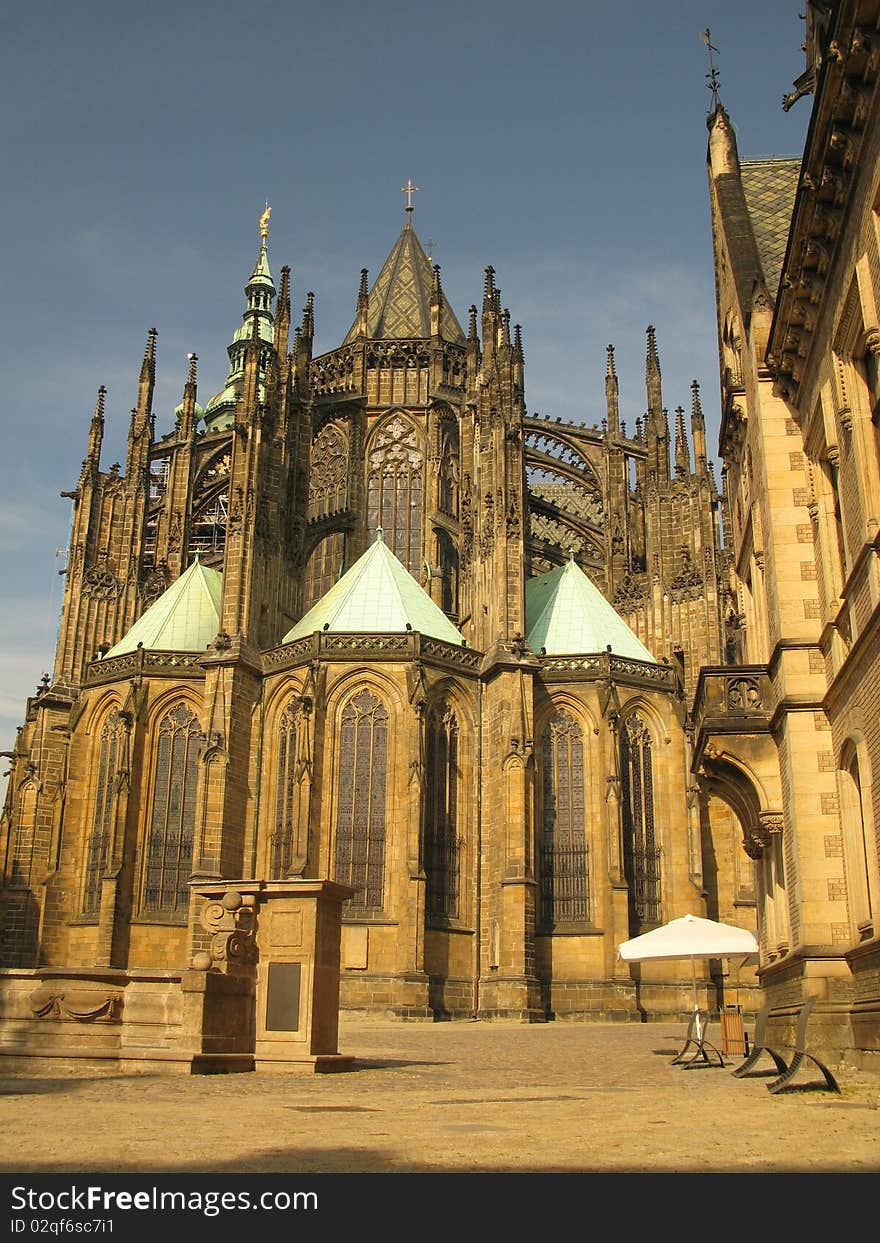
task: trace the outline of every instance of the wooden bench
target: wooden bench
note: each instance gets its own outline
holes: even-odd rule
[[[770,1005],[763,1006],[757,1017],[752,1051],[742,1064],[733,1070],[732,1075],[743,1078],[759,1059],[762,1053],[766,1053],[772,1058],[778,1072],[777,1078],[767,1085],[769,1091],[774,1094],[782,1090],[795,1076],[806,1061],[811,1061],[822,1073],[828,1089],[839,1093],[840,1089],[830,1069],[817,1057],[806,1049],[808,1022],[816,1001],[816,997],[809,997],[799,1008],[795,1040],[794,1045],[782,1045],[782,1049],[789,1051],[794,1055],[788,1063],[778,1048],[773,1048],[765,1044],[765,1029],[770,1010]]]

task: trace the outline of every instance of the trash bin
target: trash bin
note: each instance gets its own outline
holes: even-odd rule
[[[721,1030],[721,1047],[723,1055],[747,1056],[747,1047],[742,1014],[739,1006],[725,1006],[720,1016]]]

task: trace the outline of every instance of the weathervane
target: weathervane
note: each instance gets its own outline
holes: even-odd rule
[[[409,213],[413,212],[412,195],[414,192],[418,192],[420,188],[414,185],[411,178],[408,179],[406,186],[401,187],[401,191],[407,195],[407,204],[405,210]]]
[[[717,49],[711,43],[710,31],[708,27],[700,36],[701,39],[706,45],[708,52],[710,71],[704,76],[709,79],[708,88],[712,92],[714,109],[719,108],[719,89],[718,74],[712,56],[713,52],[720,54]]]
[[[261,238],[265,240],[269,235],[269,221],[271,214],[271,207],[266,200],[265,209],[261,216],[259,221]]]

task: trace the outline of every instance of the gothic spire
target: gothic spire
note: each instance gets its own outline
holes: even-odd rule
[[[287,264],[281,268],[281,282],[275,310],[275,351],[280,359],[286,358],[287,353],[291,314],[290,293],[290,268]]]
[[[675,471],[678,478],[685,479],[690,473],[690,455],[685,424],[683,407],[679,406],[676,410],[675,459]]]
[[[706,435],[705,422],[701,406],[699,382],[695,379],[691,383],[692,397],[691,430],[694,449],[695,469],[698,476],[705,475],[707,470]]]
[[[90,424],[88,454],[89,458],[97,464],[99,458],[105,423],[105,407],[106,387],[102,385],[98,388],[95,409]]]
[[[619,431],[619,384],[615,369],[614,352],[614,346],[610,344],[607,347],[607,360],[605,384],[607,415],[607,425],[608,431],[611,436],[617,435]]]
[[[517,324],[514,327],[514,342],[513,347],[514,351],[514,355],[517,361],[522,364],[524,361],[524,356],[521,333],[521,325]]]
[[[245,381],[245,366],[250,341],[255,333],[262,342],[274,348],[275,337],[272,301],[276,292],[268,262],[267,249],[269,233],[268,223],[271,210],[268,203],[260,218],[260,249],[252,272],[245,287],[246,305],[241,326],[237,329],[228,350],[229,368],[224,389],[210,400],[205,408],[205,424],[211,430],[216,430],[233,424],[238,397],[243,392]],[[261,366],[259,380],[264,380]]]

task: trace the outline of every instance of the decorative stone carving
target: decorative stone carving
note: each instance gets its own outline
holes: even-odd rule
[[[96,567],[87,570],[83,578],[82,595],[99,600],[114,600],[119,596],[123,588],[123,583],[112,573],[108,570]]]
[[[615,609],[619,612],[634,612],[644,607],[647,601],[639,580],[631,574],[627,574],[615,592],[613,602]]]
[[[726,690],[726,707],[729,712],[739,713],[759,710],[763,704],[763,698],[760,686],[756,679],[743,677],[728,679]]]
[[[240,892],[230,889],[220,901],[206,903],[201,918],[202,927],[212,935],[210,953],[213,966],[223,967],[227,972],[233,972],[256,962],[257,954],[255,935],[256,931],[256,921],[253,897],[243,898]],[[193,969],[205,969],[196,966],[195,958],[193,960]]]
[[[120,1021],[122,1005],[122,994],[114,990],[73,988],[61,989],[45,986],[35,991],[29,999],[30,1008],[36,1018],[84,1022],[101,1021],[105,1022]]]

